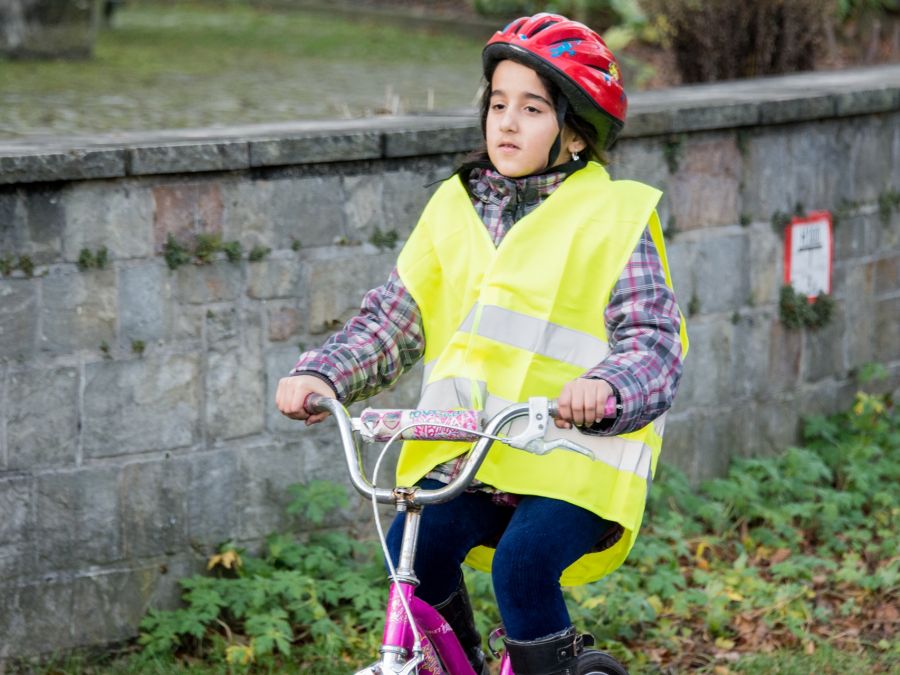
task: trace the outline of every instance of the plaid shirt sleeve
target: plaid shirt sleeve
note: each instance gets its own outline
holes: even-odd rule
[[[342,329],[330,337],[321,348],[302,353],[290,375],[309,374],[327,380],[335,390],[339,400],[346,404],[368,398],[394,382],[424,355],[425,345],[421,314],[418,305],[403,284],[395,268],[384,285],[369,291],[364,298],[360,311],[344,325]]]
[[[591,431],[605,435],[615,435],[636,430],[650,423],[671,407],[682,371],[682,347],[679,334],[681,318],[672,290],[667,286],[659,254],[649,233],[646,229],[615,286],[605,311],[605,320],[611,351],[604,361],[586,373],[584,377],[604,379],[614,387],[623,408],[611,426],[597,425]]]

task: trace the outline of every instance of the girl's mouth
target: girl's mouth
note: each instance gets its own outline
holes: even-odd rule
[[[502,151],[512,151],[517,150],[520,148],[514,144],[510,143],[499,143],[498,148]]]

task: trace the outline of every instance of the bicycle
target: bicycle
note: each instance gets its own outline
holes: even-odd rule
[[[437,411],[433,410],[365,409],[358,418],[352,418],[340,402],[311,393],[304,404],[309,413],[329,411],[337,422],[352,485],[361,494],[372,500],[376,526],[389,570],[391,583],[386,610],[380,660],[359,671],[354,675],[408,675],[415,672],[427,675],[476,675],[451,627],[434,608],[414,595],[417,581],[413,568],[421,511],[424,506],[450,501],[469,486],[493,443],[500,442],[538,455],[561,449],[593,456],[588,449],[566,440],[543,441],[548,426],[557,413],[556,403],[545,398],[532,398],[526,403],[510,405],[481,426],[477,410]],[[435,490],[412,487],[376,488],[378,468],[392,443],[399,440],[445,440],[475,442],[463,467],[452,483]],[[378,503],[394,505],[398,513],[405,512],[406,516],[398,565],[394,565],[388,552],[377,509]],[[611,656],[601,651],[585,649],[578,658],[577,675],[627,675],[627,670]],[[385,446],[375,465],[372,483],[365,477],[357,438],[370,442],[384,442]],[[500,658],[500,675],[514,675],[507,654],[494,646],[504,635],[502,627],[491,633],[487,644],[494,656]],[[517,420],[528,417],[524,428],[514,435],[499,435]],[[581,636],[586,647],[593,644],[592,636]],[[607,406],[606,416],[614,415],[614,408]]]

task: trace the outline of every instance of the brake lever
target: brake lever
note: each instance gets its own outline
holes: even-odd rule
[[[504,443],[512,447],[526,451],[536,455],[545,455],[554,450],[563,448],[594,459],[593,453],[587,449],[566,439],[543,440],[551,419],[549,398],[543,397],[531,397],[528,402],[529,406],[528,424],[525,430],[516,436],[505,439]]]

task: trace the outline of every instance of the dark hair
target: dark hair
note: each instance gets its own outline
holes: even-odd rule
[[[608,156],[605,150],[600,149],[597,144],[597,131],[594,126],[582,117],[574,113],[570,105],[567,109],[562,123],[578,136],[586,145],[586,159],[597,161],[604,165],[608,164]],[[479,106],[479,116],[482,132],[482,137],[486,138],[486,121],[490,106],[491,92],[491,82],[494,70],[499,63],[499,60],[488,67],[485,73],[485,78]],[[546,89],[555,108],[562,95],[560,88],[551,80],[539,72],[534,71]],[[464,160],[464,166],[481,163],[488,161],[488,154],[485,144],[480,147]],[[507,58],[530,68],[532,68],[526,61],[517,59],[514,54]]]

